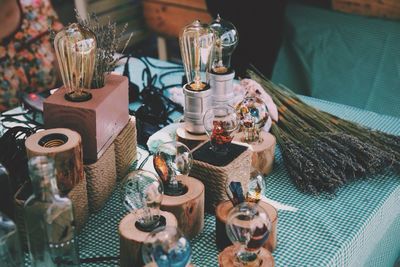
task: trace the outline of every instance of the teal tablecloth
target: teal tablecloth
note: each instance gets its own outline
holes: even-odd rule
[[[279,54],[274,70],[273,81],[294,89],[297,93],[335,102],[341,103],[384,114],[400,117],[400,21],[364,17],[300,4],[290,3],[287,7],[286,16],[285,39]]]
[[[400,254],[400,176],[389,171],[382,174],[349,184],[340,190],[335,198],[329,199],[309,195],[299,192],[288,176],[282,161],[279,147],[276,152],[273,172],[267,178],[267,196],[271,199],[298,208],[298,212],[279,211],[278,236],[278,245],[273,255],[278,266],[392,266]],[[118,224],[125,212],[117,192],[115,192],[102,211],[91,216],[87,224],[80,235],[80,256],[84,258],[88,257],[113,256],[119,255]],[[355,108],[307,97],[302,97],[306,102],[314,106],[343,118],[358,122],[364,125],[390,133],[400,135],[400,119]],[[206,213],[204,231],[190,242],[193,248],[193,263],[197,266],[203,266],[208,267],[217,266],[217,249],[215,243],[215,217]],[[137,82],[140,74],[138,61],[134,61],[135,63],[131,70]],[[83,266],[118,266],[118,261],[101,264],[86,264]],[[177,76],[169,78],[177,82]]]

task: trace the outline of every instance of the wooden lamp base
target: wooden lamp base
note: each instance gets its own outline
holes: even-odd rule
[[[232,245],[232,244],[228,237],[226,233],[226,224],[228,215],[233,206],[231,201],[227,200],[222,202],[217,206],[215,211],[216,215],[216,243],[219,250],[222,250],[228,246]],[[272,225],[270,234],[267,241],[263,247],[268,250],[272,252],[276,248],[277,244],[277,234],[278,214],[276,209],[271,205],[265,202],[261,201],[257,203],[267,212],[267,213],[271,221]]]
[[[186,145],[190,149],[192,149],[199,145],[201,143],[207,140],[208,140],[208,136],[205,134],[198,135],[192,134],[186,131],[184,127],[184,125],[182,122],[181,126],[178,127],[176,131],[176,140]]]
[[[235,266],[234,264],[235,258],[236,246],[233,245],[226,248],[220,253],[218,257],[219,265],[221,267],[230,267]],[[260,262],[259,262],[252,264],[250,263],[245,266],[247,267],[274,267],[274,259],[270,252],[266,249],[262,247],[258,255]]]
[[[141,231],[135,225],[135,223],[138,219],[138,215],[131,213],[124,217],[121,221],[119,225],[120,249],[120,266],[125,267],[142,266],[144,265],[141,254],[141,245],[147,238],[150,233]],[[161,210],[160,215],[164,216],[166,220],[166,226],[172,226],[177,227],[177,221],[174,215],[168,212],[162,211]]]
[[[269,174],[272,170],[273,166],[276,141],[275,137],[271,134],[267,132],[261,131],[260,134],[260,142],[248,143],[244,142],[244,133],[242,132],[235,134],[234,141],[243,143],[247,144],[252,152],[252,167],[260,172],[264,175]]]
[[[204,226],[204,187],[203,183],[196,179],[188,176],[182,176],[177,178],[183,185],[187,187],[188,191],[184,195],[178,196],[172,196],[164,195],[161,205],[162,210],[170,212],[175,215],[176,219],[177,219],[179,228],[185,236],[190,239],[194,237],[201,232]]]

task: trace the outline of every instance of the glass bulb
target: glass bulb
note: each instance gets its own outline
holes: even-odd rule
[[[249,143],[252,142],[261,142],[260,137],[260,132],[266,123],[268,119],[269,115],[267,107],[264,101],[260,98],[256,96],[246,96],[241,102],[236,105],[237,112],[240,122],[241,127],[244,132],[244,141]]]
[[[143,170],[138,170],[129,173],[122,182],[122,191],[121,191],[123,203],[126,209],[136,214],[139,218],[137,222],[140,230],[147,231],[149,232],[160,226],[161,221],[160,218],[160,207],[163,196],[163,186],[162,182],[158,176],[151,172]]]
[[[54,45],[59,66],[64,86],[67,91],[65,98],[70,101],[79,102],[88,100],[91,98],[91,94],[83,89],[90,89],[92,79],[95,65],[96,49],[97,44],[95,34],[86,28],[77,23],[73,23],[63,29],[55,36]]]
[[[236,256],[234,262],[234,266],[246,266],[249,264],[252,266],[261,266],[256,262],[259,262],[258,255],[260,249],[267,240],[271,229],[271,221],[266,211],[261,207],[255,203],[244,202],[238,205],[231,210],[228,215],[226,227],[227,235],[230,240],[237,247]]]
[[[0,212],[0,261],[3,267],[15,267],[24,266],[23,261],[23,256],[20,249],[21,248],[19,240],[19,236],[17,232],[17,228],[13,221],[6,216]]]
[[[158,173],[164,184],[165,194],[170,195],[180,195],[186,192],[181,184],[177,181],[176,176],[179,175],[187,176],[189,173],[193,163],[193,157],[188,147],[182,143],[175,141],[171,141],[163,144],[159,146],[157,151],[153,159],[153,164],[156,171]]]
[[[221,74],[228,73],[231,69],[230,67],[232,54],[236,47],[238,43],[239,37],[238,32],[234,25],[230,22],[223,19],[218,15],[216,19],[210,23],[209,27],[214,30],[216,37],[215,45],[213,51],[212,72]]]
[[[179,41],[180,39],[180,46],[182,58],[188,83],[187,89],[194,91],[202,91],[208,89],[209,79],[207,73],[210,69],[211,65],[212,50],[215,42],[215,36],[213,30],[203,23],[202,25],[198,19],[192,23],[184,27],[180,34]]]
[[[266,196],[266,186],[265,179],[261,173],[254,169],[250,176],[250,181],[243,181],[237,178],[233,178],[231,177],[227,179],[226,186],[226,192],[229,198],[234,206],[244,202],[252,202],[257,203],[261,200],[262,196]]]
[[[151,263],[155,263],[159,267],[183,267],[187,266],[190,262],[191,254],[191,250],[190,243],[176,227],[169,226],[156,230],[150,233],[148,237],[143,244],[142,249],[142,257],[145,264]]]
[[[205,114],[203,120],[204,125],[206,132],[209,136],[212,149],[215,152],[225,154],[228,152],[228,148],[233,138],[233,135],[236,130],[238,126],[238,122],[236,113],[234,108],[228,105],[217,107],[208,110]]]

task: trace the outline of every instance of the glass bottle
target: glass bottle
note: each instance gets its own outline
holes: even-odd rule
[[[53,160],[44,156],[38,156],[29,160],[29,171],[32,183],[33,193],[25,203],[24,211],[26,228],[32,266],[45,266],[49,267],[56,266],[79,266],[78,244],[75,235],[74,219],[71,201],[68,198],[60,197],[56,182],[55,169]]]
[[[3,267],[18,267],[23,266],[23,259],[20,247],[20,243],[16,226],[12,220],[5,215],[0,212],[0,265]]]

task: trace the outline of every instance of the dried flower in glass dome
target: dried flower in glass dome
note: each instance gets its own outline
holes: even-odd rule
[[[252,95],[247,95],[241,102],[236,105],[236,109],[240,122],[241,128],[244,132],[244,141],[248,143],[263,141],[260,138],[260,132],[266,123],[269,117],[268,109],[264,101],[260,98],[256,96]]]

